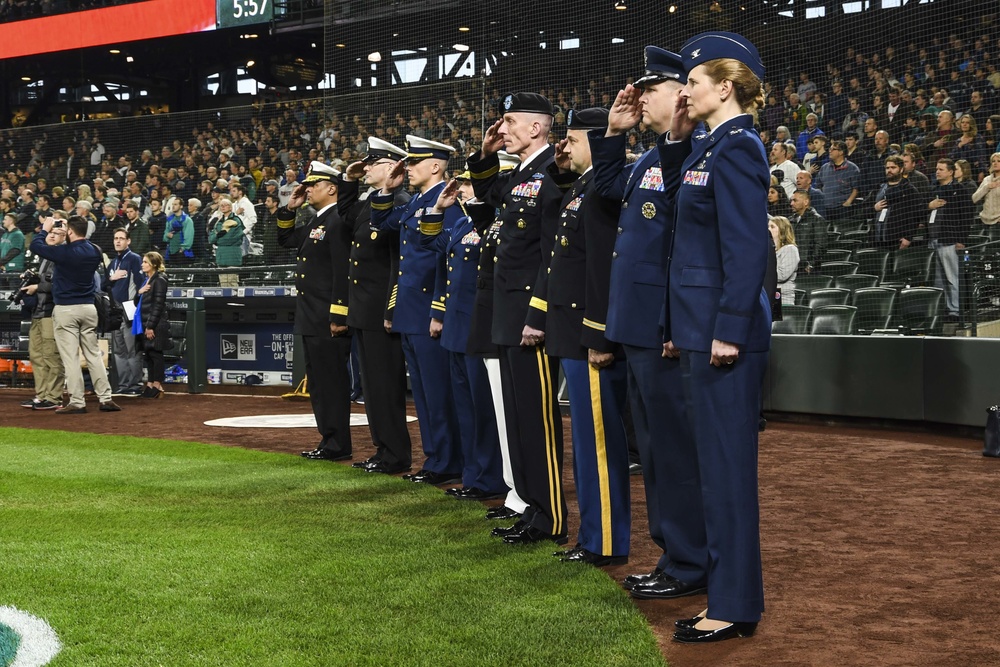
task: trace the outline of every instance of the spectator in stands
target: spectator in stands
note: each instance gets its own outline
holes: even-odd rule
[[[777,281],[778,287],[781,293],[781,303],[786,304],[795,304],[795,280],[800,262],[799,252],[795,242],[795,235],[790,222],[788,218],[783,216],[771,216],[768,223],[768,228],[773,240],[776,251]]]
[[[762,128],[772,133],[776,132],[779,125],[781,125],[784,119],[784,109],[782,105],[778,103],[776,94],[772,92],[767,95],[767,104],[760,116],[762,120]]]
[[[889,144],[890,139],[888,131],[878,130],[875,135],[873,150],[859,166],[861,170],[861,185],[858,193],[864,198],[876,191],[884,180],[885,166],[885,158],[895,153]]]
[[[149,209],[146,220],[150,233],[150,243],[152,248],[158,251],[163,245],[162,239],[166,229],[166,215],[161,206],[161,202],[157,195],[149,200]],[[155,189],[151,194],[155,195]]]
[[[106,257],[113,256],[113,246],[114,230],[124,226],[124,221],[118,214],[117,202],[110,201],[106,201],[101,208],[101,218],[97,220],[95,230],[90,239],[94,244],[101,248]]]
[[[866,154],[864,150],[860,148],[860,143],[856,134],[852,133],[848,133],[844,138],[845,150],[845,156],[847,160],[859,165],[866,159]]]
[[[227,198],[222,198],[219,203],[219,216],[208,238],[209,243],[215,245],[216,264],[220,267],[241,266],[243,262],[242,241],[244,234],[242,220],[234,214],[232,201]],[[238,273],[220,274],[220,285],[224,287],[239,287]]]
[[[793,193],[791,200],[791,206],[793,213],[790,219],[798,244],[800,258],[799,269],[808,274],[818,272],[820,265],[825,259],[827,244],[827,222],[811,205],[811,199],[808,190],[798,190]]]
[[[144,281],[142,270],[142,257],[130,249],[131,240],[129,230],[123,226],[113,231],[114,255],[108,266],[104,283],[104,290],[110,289],[111,297],[119,303],[132,303],[136,297],[140,286]],[[118,330],[111,333],[111,343],[117,378],[117,389],[113,392],[113,396],[138,397],[142,392],[142,360],[132,330],[132,320],[125,317]]]
[[[914,185],[903,177],[904,159],[897,155],[886,156],[884,169],[885,181],[878,190],[873,208],[875,212],[871,242],[874,247],[882,249],[904,249],[911,245],[925,210],[923,200]]]
[[[936,164],[940,158],[947,157],[953,148],[959,135],[954,126],[954,114],[949,110],[945,109],[937,113],[937,130],[927,134],[921,147],[924,156],[928,162]]]
[[[868,116],[865,120],[863,126],[863,131],[860,136],[860,147],[868,154],[875,152],[875,140],[878,129],[878,124],[877,119],[873,116]]]
[[[45,219],[42,226],[45,236],[39,234],[32,240],[31,251],[42,258],[52,260],[55,265],[52,294],[55,305],[53,311],[54,336],[65,371],[69,400],[66,406],[56,409],[57,414],[85,414],[84,384],[80,360],[81,349],[86,360],[102,412],[120,411],[120,407],[114,403],[104,364],[97,342],[95,330],[99,319],[94,301],[98,286],[94,275],[101,263],[101,252],[86,239],[87,220],[75,215],[68,220],[67,245],[47,245],[47,235],[53,228],[54,218]]]
[[[141,218],[138,205],[133,201],[130,200],[125,202],[124,207],[125,214],[123,224],[129,233],[130,249],[135,253],[141,256],[150,248],[150,235],[148,226]]]
[[[903,130],[906,126],[906,120],[912,117],[913,111],[912,105],[907,103],[902,99],[900,87],[896,86],[889,89],[889,100],[885,110],[885,115],[879,125],[889,133],[890,141],[897,142],[902,141],[902,134]]]
[[[850,109],[849,99],[843,89],[843,84],[839,79],[835,79],[832,83],[832,92],[826,97],[823,119],[823,124],[826,133],[835,135],[843,132],[843,122]]]
[[[972,90],[970,97],[970,107],[964,111],[963,117],[968,116],[973,118],[976,122],[976,126],[985,129],[987,121],[990,117],[990,110],[984,102],[984,97],[982,91],[978,90]]]
[[[176,265],[188,263],[195,257],[192,248],[195,233],[193,220],[184,210],[184,202],[178,197],[174,197],[170,202],[170,212],[167,216],[163,238],[166,259]]]
[[[281,184],[278,190],[280,206],[286,206],[289,199],[292,193],[299,184],[297,172],[292,169],[287,169]]]
[[[147,385],[141,394],[142,398],[159,399],[165,394],[162,385],[165,379],[164,351],[172,347],[166,304],[168,285],[162,256],[156,252],[148,252],[143,256],[141,266],[145,279],[135,299],[136,312],[132,327],[132,332],[136,339],[136,348],[142,351],[146,363],[147,373]]]
[[[61,406],[63,398],[64,371],[55,340],[52,316],[54,304],[52,298],[52,283],[54,264],[50,259],[42,259],[38,269],[39,282],[21,288],[26,293],[25,302],[34,298],[29,333],[29,358],[31,362],[36,394],[34,398],[21,404],[23,407],[41,410],[55,409]],[[66,242],[66,227],[53,227],[46,236],[46,244],[51,245],[60,245]],[[51,217],[47,213],[43,219]]]
[[[814,187],[812,174],[808,171],[802,170],[796,176],[795,182],[797,190],[807,190],[810,194],[811,205],[817,210],[825,210],[824,201],[824,197],[822,191]]]
[[[771,166],[772,173],[781,172],[781,179],[779,184],[783,187],[787,196],[790,197],[795,188],[794,184],[795,176],[800,169],[799,166],[788,158],[789,146],[779,140],[772,147],[770,152]]]
[[[803,156],[808,152],[810,143],[813,138],[825,133],[818,127],[819,117],[816,113],[809,112],[805,118],[805,127],[798,135],[796,142],[796,147],[797,155]]]
[[[207,260],[210,254],[207,245],[207,239],[208,211],[204,208],[200,199],[196,197],[188,198],[187,207],[187,212],[192,221],[193,230],[191,250],[193,254],[193,262],[201,262]]]
[[[979,181],[975,180],[974,173],[972,166],[966,159],[955,160],[955,180],[967,190],[970,197],[975,191]],[[969,174],[973,174],[971,179]]]
[[[987,151],[997,151],[998,138],[1000,138],[1000,115],[991,115],[987,120],[985,125],[984,140]]]
[[[788,105],[785,116],[786,124],[793,132],[800,132],[806,128],[806,117],[809,112],[808,108],[802,103],[798,94],[793,92],[788,97]]]
[[[991,226],[1000,221],[1000,153],[993,153],[990,158],[990,170],[972,196],[972,201],[977,204],[982,202],[982,208],[979,217],[983,225]]]
[[[904,148],[903,158],[904,176],[908,180],[914,185],[924,204],[931,199],[931,185],[928,177],[918,169],[918,164],[922,164],[923,160],[919,147],[914,144],[907,144]]]
[[[242,220],[244,227],[244,232],[247,237],[252,237],[252,231],[257,221],[257,216],[256,211],[252,202],[247,196],[246,189],[243,184],[235,181],[229,185],[229,192],[231,200],[233,204],[233,212]]]
[[[859,188],[861,184],[861,176],[860,169],[853,163],[847,160],[845,154],[845,145],[843,141],[833,141],[830,150],[830,161],[821,168],[818,180],[824,195],[825,219],[831,221],[837,221],[850,217],[851,213],[850,209],[859,193]],[[796,234],[800,241],[800,248],[803,244],[801,234]]]
[[[926,205],[930,212],[927,224],[927,234],[930,248],[935,252],[937,259],[935,270],[935,286],[944,289],[945,303],[949,320],[957,322],[959,311],[958,286],[959,252],[964,249],[969,234],[972,217],[972,202],[965,188],[954,180],[954,162],[948,158],[938,160],[936,169],[937,183],[933,190],[934,198]]]
[[[972,115],[964,115],[958,121],[958,130],[962,133],[955,142],[948,157],[956,161],[967,161],[971,166],[971,170],[964,174],[964,178],[974,180],[977,184],[987,171],[986,158],[987,149],[982,137],[978,136],[977,122]]]
[[[814,175],[818,174],[821,167],[829,161],[829,154],[826,147],[827,147],[828,138],[824,134],[819,134],[810,139],[808,146],[809,151],[803,156],[802,163],[804,169]]]
[[[17,216],[13,213],[7,213],[3,215],[2,224],[3,231],[0,237],[0,272],[15,273],[20,273],[24,270],[25,252],[25,237],[22,231],[17,227]]]
[[[781,215],[785,216],[790,215],[791,209],[788,198],[783,187],[773,183],[769,188],[768,195],[768,211],[769,215],[776,216]]]

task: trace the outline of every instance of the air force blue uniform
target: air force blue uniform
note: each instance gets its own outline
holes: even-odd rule
[[[484,229],[494,220],[494,208],[479,203],[460,208],[468,214],[461,217],[449,232],[442,231],[443,214],[425,214],[420,222],[421,244],[445,257],[447,272],[441,345],[449,354],[454,405],[459,427],[464,465],[462,472],[462,484],[465,489],[475,488],[491,494],[507,493],[508,489],[503,480],[500,446],[496,416],[486,366],[483,357],[467,354],[472,317],[476,295],[478,266],[482,239],[478,229]]]
[[[394,194],[373,193],[370,197],[372,227],[382,230],[398,230],[400,238],[399,266],[393,319],[393,331],[401,334],[420,429],[422,445],[426,458],[422,469],[435,473],[457,474],[462,468],[459,431],[451,389],[449,358],[439,339],[431,338],[429,328],[431,318],[442,320],[445,312],[446,270],[443,256],[420,243],[419,221],[434,205],[444,185],[443,180],[401,206],[393,206]],[[443,229],[450,232],[462,214],[453,207],[444,213]]]

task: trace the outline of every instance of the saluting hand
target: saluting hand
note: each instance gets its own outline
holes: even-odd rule
[[[300,207],[305,203],[307,187],[303,184],[299,184],[293,191],[288,201],[287,206],[288,210],[295,210]]]
[[[398,160],[393,166],[384,184],[381,193],[388,194],[392,192],[397,188],[402,185],[405,175],[405,160]]]
[[[459,186],[458,181],[453,178],[446,185],[441,192],[434,206],[434,211],[439,213],[452,206],[457,201]]]
[[[624,89],[619,91],[609,112],[608,121],[608,128],[606,133],[607,137],[623,134],[638,124],[642,115],[642,107],[639,101],[642,91],[628,83]]]
[[[559,169],[564,172],[571,170],[571,162],[570,155],[565,150],[568,143],[568,139],[563,139],[555,145],[554,161]]]
[[[670,128],[670,139],[673,141],[680,141],[688,138],[692,133],[698,122],[689,117],[687,105],[687,96],[682,93],[678,95],[675,101],[675,106]]]
[[[364,165],[364,161],[357,161],[349,164],[344,173],[345,181],[352,182],[362,179],[365,174]]]
[[[483,138],[482,149],[483,156],[492,155],[504,148],[503,136],[498,133],[503,121],[499,120],[488,128]]]

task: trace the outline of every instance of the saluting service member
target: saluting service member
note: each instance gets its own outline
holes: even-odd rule
[[[486,519],[503,520],[519,518],[527,506],[517,491],[510,454],[500,369],[499,348],[492,340],[494,267],[501,222],[496,216],[496,209],[491,205],[493,215],[489,219],[482,217],[483,228],[479,226],[480,221],[473,220],[482,239],[478,266],[477,287],[471,320],[467,353],[482,357],[486,366],[490,384],[500,443],[504,483],[509,489],[502,505],[492,508],[486,512]],[[508,172],[518,167],[519,159],[502,150],[498,152],[500,173]]]
[[[656,148],[649,150],[630,166],[625,163],[626,135],[640,121],[659,135],[669,130],[677,98],[687,78],[679,55],[654,46],[645,47],[645,72],[617,95],[609,114],[607,130],[589,132],[594,168],[594,179],[600,193],[622,201],[611,265],[610,294],[605,337],[623,345],[627,361],[629,398],[644,480],[649,530],[654,543],[664,551],[651,573],[629,575],[623,584],[636,597],[658,599],[679,597],[704,591],[706,547],[696,482],[689,472],[696,464],[695,451],[678,445],[690,440],[679,361],[663,357],[660,316],[666,292],[667,249],[674,230],[673,212]]]
[[[489,205],[499,207],[500,231],[495,259],[493,341],[500,347],[501,377],[508,438],[516,489],[527,505],[521,518],[510,528],[493,530],[509,544],[530,543],[548,539],[564,544],[566,540],[566,505],[562,487],[562,428],[556,393],[557,361],[545,354],[544,332],[527,324],[528,307],[534,291],[546,279],[563,191],[576,179],[572,172],[559,184],[545,171],[553,160],[553,148],[546,142],[553,118],[552,104],[541,95],[530,93],[506,94],[501,103],[502,118],[485,132],[482,150],[470,157],[468,162],[477,198]],[[501,175],[497,152],[503,148],[520,158],[519,169]]]
[[[503,497],[508,490],[503,481],[499,437],[490,385],[484,360],[479,356],[467,354],[472,311],[476,294],[477,269],[482,238],[476,228],[482,228],[494,219],[494,209],[475,200],[469,174],[465,172],[454,179],[442,190],[433,209],[423,215],[420,224],[421,242],[445,256],[447,268],[445,308],[441,344],[450,354],[452,388],[459,424],[463,457],[462,486],[447,490],[448,494],[462,500],[484,500]],[[464,214],[449,232],[442,232],[444,211],[455,204],[460,196],[465,199],[457,204]]]
[[[400,238],[397,289],[392,328],[401,335],[426,460],[418,472],[405,477],[415,482],[441,484],[459,481],[462,468],[460,437],[451,388],[448,353],[440,344],[446,287],[444,257],[420,244],[419,221],[434,205],[445,184],[445,169],[455,148],[408,134],[407,139],[408,157],[396,163],[379,191],[370,196],[372,226],[382,231],[398,231]],[[403,182],[404,165],[411,186],[420,192],[405,205],[395,205],[395,191]],[[461,214],[456,208],[445,212],[442,230],[451,231]]]
[[[545,331],[547,353],[559,359],[565,376],[571,413],[574,474],[580,517],[577,547],[558,553],[563,561],[588,563],[597,566],[624,564],[628,560],[631,522],[628,447],[623,413],[627,390],[625,365],[620,346],[605,339],[609,281],[620,199],[601,197],[594,182],[587,131],[607,127],[608,110],[592,108],[567,113],[567,137],[557,145],[551,172],[568,170],[580,176],[564,197],[547,279],[529,309],[529,323]]]
[[[376,451],[372,458],[352,464],[369,472],[387,474],[406,472],[411,468],[411,441],[406,422],[406,370],[400,334],[392,331],[392,319],[396,296],[399,249],[399,232],[377,230],[370,225],[370,195],[381,188],[396,162],[408,155],[401,149],[374,136],[368,141],[368,151],[363,161],[350,165],[342,177],[338,208],[353,234],[349,271],[349,310],[347,320],[357,343],[361,380],[370,432]],[[401,185],[394,192],[393,205],[405,205],[411,198]],[[361,194],[358,178],[362,178],[367,189]]]
[[[298,249],[295,285],[297,290],[294,332],[302,336],[311,403],[321,437],[319,447],[301,454],[306,458],[336,461],[350,459],[352,455],[350,427],[350,401],[351,381],[347,366],[351,345],[350,332],[346,322],[348,311],[348,271],[351,231],[337,213],[337,201],[340,179],[337,170],[314,160],[304,181],[294,189],[287,205],[277,211],[277,239],[280,246]],[[295,227],[295,213],[307,200],[318,212],[308,225]]]
[[[696,617],[677,621],[676,642],[701,643],[753,635],[764,607],[760,549],[757,460],[759,406],[770,341],[771,317],[768,295],[762,290],[767,264],[767,192],[770,177],[766,151],[754,127],[756,112],[763,102],[764,67],[756,48],[740,34],[710,31],[690,39],[680,51],[688,77],[669,134],[659,142],[662,170],[675,176],[667,190],[676,188],[676,227],[670,256],[664,353],[680,360],[693,438],[681,446],[695,449],[697,462],[687,473],[696,482],[691,492],[700,495],[708,548],[707,575],[708,608]],[[708,135],[693,134],[699,122]]]

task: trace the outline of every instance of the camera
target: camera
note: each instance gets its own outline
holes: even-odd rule
[[[33,270],[27,270],[21,274],[21,281],[17,288],[10,297],[10,301],[16,304],[22,304],[24,298],[29,295],[23,290],[26,287],[40,282],[40,278],[37,272]]]

